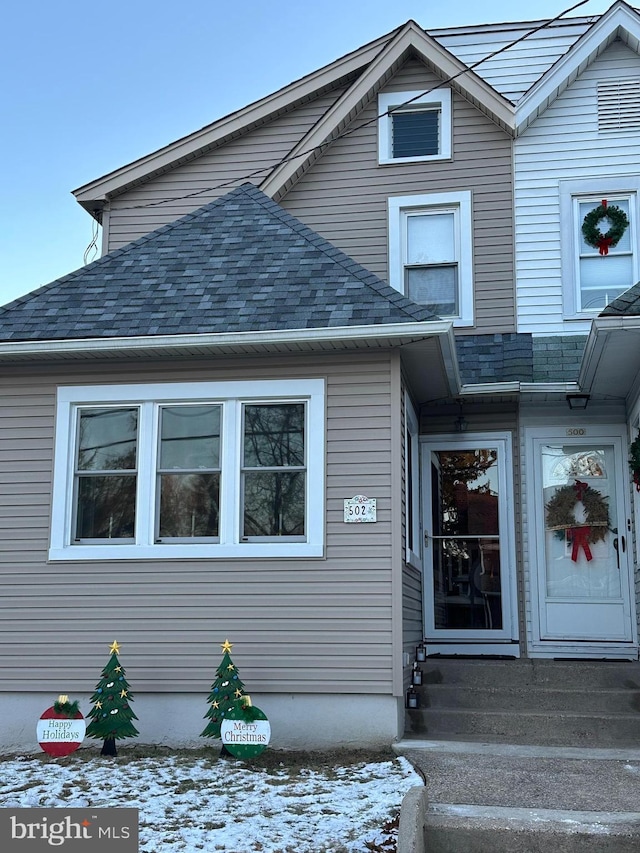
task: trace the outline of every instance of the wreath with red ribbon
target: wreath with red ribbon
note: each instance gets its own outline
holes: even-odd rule
[[[629,221],[625,212],[616,205],[609,205],[605,198],[599,206],[590,211],[584,218],[582,226],[582,233],[585,241],[588,245],[598,249],[600,255],[607,255],[610,248],[615,247],[622,237],[629,225]],[[598,226],[602,219],[607,219],[611,225],[607,233],[602,233]]]
[[[599,541],[603,541],[610,526],[609,512],[606,498],[586,483],[576,480],[574,484],[560,487],[545,507],[547,514],[547,529],[556,532],[561,539],[565,534],[572,545],[571,559],[576,563],[582,548],[587,561],[591,561],[593,556],[589,546]],[[585,515],[585,522],[578,522],[575,515],[575,509],[578,502],[583,504]]]

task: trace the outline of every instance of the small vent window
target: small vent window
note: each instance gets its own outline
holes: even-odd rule
[[[439,154],[439,110],[406,110],[392,113],[392,149],[394,158],[417,157]]]
[[[611,131],[640,128],[640,79],[624,79],[603,82],[598,84],[598,131]]]

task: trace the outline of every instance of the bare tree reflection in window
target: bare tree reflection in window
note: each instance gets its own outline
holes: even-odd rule
[[[243,461],[243,537],[305,536],[306,461],[305,444],[305,403],[287,404],[245,404],[244,409]]]

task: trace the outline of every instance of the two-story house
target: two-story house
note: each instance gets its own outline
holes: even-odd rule
[[[626,456],[640,416],[640,293],[636,293],[639,238],[640,15],[620,0],[601,16],[425,31],[413,21],[229,116],[76,190],[77,201],[103,226],[102,258],[0,309],[0,507],[4,642],[0,701],[4,749],[29,746],[38,714],[58,691],[87,697],[111,640],[120,642],[144,741],[197,744],[221,641],[229,637],[245,686],[268,715],[279,747],[388,743],[403,732],[405,698],[415,646],[425,639],[428,655],[638,659],[638,576],[634,535],[637,507]],[[617,229],[602,254],[597,234]]]

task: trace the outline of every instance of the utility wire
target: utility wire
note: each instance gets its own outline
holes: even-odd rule
[[[473,70],[483,63],[508,50],[538,32],[548,27],[569,13],[586,4],[590,0],[579,0],[581,1],[568,8],[553,18],[548,20],[509,43],[462,69],[455,74],[439,82],[430,88],[416,95],[410,99],[378,115],[344,131],[334,137],[308,149],[293,155],[287,155],[275,163],[262,167],[244,175],[221,183],[179,196],[169,197],[152,202],[120,207],[117,210],[127,210],[149,208],[199,196],[217,190],[226,188],[274,170],[285,164],[308,156],[314,153],[322,153],[324,149],[341,139],[345,138],[378,121],[382,118],[409,105],[414,101],[427,95],[436,89],[450,83],[469,71]]]

